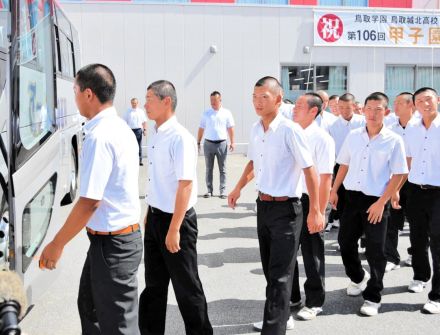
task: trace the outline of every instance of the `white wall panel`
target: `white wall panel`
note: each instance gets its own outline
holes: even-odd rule
[[[224,106],[232,110],[236,120],[236,142],[247,142],[250,127],[257,119],[252,104],[253,85],[261,77],[266,75],[279,76],[281,65],[293,64],[348,65],[348,88],[361,102],[370,92],[384,90],[384,73],[386,64],[413,64],[430,65],[433,59],[437,67],[440,63],[440,49],[379,48],[313,47],[313,10],[307,7],[277,7],[225,5],[183,4],[166,5],[94,3],[86,4],[64,3],[63,7],[79,31],[82,44],[82,63],[104,62],[114,70],[118,83],[116,106],[121,113],[126,109],[132,96],[138,96],[143,106],[146,86],[153,81],[160,79],[170,79],[176,86],[178,94],[178,119],[195,135],[197,131],[201,114],[209,105],[209,94],[216,89],[222,93]],[[217,46],[217,53],[210,53],[209,48],[212,44]],[[310,53],[303,53],[304,46],[310,46]]]

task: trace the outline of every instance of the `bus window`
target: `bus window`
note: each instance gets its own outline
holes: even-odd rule
[[[8,12],[0,7],[0,48],[7,48],[7,39],[8,31],[7,27],[8,23]]]
[[[45,10],[38,10],[40,1],[36,1],[20,0],[20,31],[18,41],[19,55],[19,132],[21,143],[25,149],[30,150],[40,144],[50,135],[53,130],[54,85],[52,76],[53,70],[53,57],[51,44],[46,42],[51,40],[51,22],[50,15],[40,17],[45,14]]]
[[[61,72],[65,75],[73,79],[74,75],[73,52],[72,47],[72,42],[66,37],[62,31],[59,31],[59,39],[61,66]]]
[[[27,272],[26,271],[43,240],[47,232],[52,214],[52,209],[54,202],[56,179],[57,179],[55,174],[31,200],[24,208],[22,226],[22,240],[23,244],[22,253],[22,273]]]

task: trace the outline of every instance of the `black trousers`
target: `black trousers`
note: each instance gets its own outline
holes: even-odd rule
[[[432,288],[428,296],[430,300],[440,302],[440,190],[424,190],[410,182],[407,201],[407,213],[410,226],[410,238],[412,249],[412,255],[413,259],[412,264],[414,275],[413,279],[427,282],[431,277],[431,269],[429,261],[428,249],[431,248],[432,264]]]
[[[344,210],[345,204],[345,194],[346,190],[343,184],[341,184],[337,192],[338,198],[337,210],[333,209],[332,209],[329,216],[329,223],[331,223],[335,220],[340,220],[341,217]],[[334,168],[333,174],[333,178],[336,178],[337,173],[339,169],[340,164],[336,164]]]
[[[305,306],[309,308],[316,307],[322,307],[325,299],[325,266],[324,243],[324,232],[310,234],[307,225],[307,218],[309,211],[309,198],[307,194],[303,194],[301,198],[303,217],[302,229],[300,237],[300,243],[306,276],[306,280],[304,284],[304,288],[306,299]],[[297,302],[301,300],[299,281],[299,276],[298,261],[296,264],[293,279],[293,284],[291,298],[291,302]]]
[[[285,334],[286,330],[286,323],[290,315],[289,302],[291,294],[293,273],[295,265],[302,222],[302,209],[300,201],[296,198],[281,202],[277,202],[261,201],[257,198],[257,229],[262,265],[267,284],[266,287],[266,300],[264,309],[263,328],[261,335],[278,335]]]
[[[136,137],[137,143],[138,141],[139,151],[139,162],[143,161],[142,160],[142,148],[141,144],[143,132],[142,128],[135,128],[137,129],[132,129]]]
[[[359,283],[363,280],[364,274],[358,252],[358,239],[365,233],[366,252],[365,253],[370,269],[371,277],[363,294],[364,299],[377,303],[381,301],[381,292],[383,288],[383,278],[386,266],[385,247],[385,242],[389,212],[389,205],[385,207],[382,220],[376,224],[369,223],[367,210],[372,204],[378,200],[378,197],[365,195],[361,192],[346,190],[345,208],[341,218],[341,224],[338,239],[340,245],[342,258],[347,276],[355,283]]]
[[[208,317],[207,303],[198,273],[197,254],[196,246],[198,233],[196,211],[192,208],[187,211],[180,229],[180,251],[176,253],[171,253],[166,249],[165,242],[171,220],[172,214],[164,212],[150,206],[148,210],[147,223],[145,230],[144,244],[145,276],[146,287],[140,296],[139,309],[139,326],[142,335],[157,335],[165,333],[166,312],[169,283],[171,279],[179,308],[185,324],[186,334],[193,335],[210,335],[214,333]]]
[[[407,207],[406,205],[407,201],[408,185],[407,181],[403,186],[400,191],[400,199],[399,203],[402,209],[395,209],[390,206],[390,215],[388,224],[387,228],[387,232],[385,248],[385,252],[387,261],[396,264],[400,264],[400,255],[397,249],[398,245],[398,241],[399,231],[403,229],[405,220],[405,216],[407,211]]]
[[[81,276],[78,297],[78,307],[83,335],[138,335],[138,311],[137,272],[142,256],[142,238],[140,230],[129,234],[113,236],[94,235],[88,234],[90,245]]]

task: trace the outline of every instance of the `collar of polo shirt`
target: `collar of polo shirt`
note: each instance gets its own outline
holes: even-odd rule
[[[91,119],[87,121],[86,122],[83,128],[85,134],[86,134],[91,131],[93,127],[95,127],[98,122],[104,117],[113,116],[117,115],[116,109],[112,106],[107,108],[103,110],[97,114]]]
[[[174,114],[172,117],[165,122],[158,128],[157,129],[155,125],[155,128],[156,132],[163,132],[170,128],[171,126],[177,122],[177,118]]]
[[[281,115],[282,114],[278,112],[276,116],[269,125],[269,127],[272,131],[276,131],[276,130],[278,127],[282,118],[285,118]],[[260,123],[263,128],[263,126],[262,121],[260,119]]]

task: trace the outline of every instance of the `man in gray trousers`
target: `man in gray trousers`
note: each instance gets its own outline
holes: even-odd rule
[[[213,91],[210,96],[210,102],[212,107],[203,113],[198,132],[197,141],[198,148],[200,149],[201,141],[204,134],[205,138],[203,149],[204,149],[206,168],[206,180],[207,192],[203,197],[208,198],[213,197],[213,169],[215,156],[217,158],[220,175],[220,198],[226,199],[226,160],[228,147],[227,142],[227,137],[229,133],[230,143],[229,148],[232,152],[235,146],[234,141],[234,120],[230,111],[222,107],[221,100],[221,94],[217,91]]]

